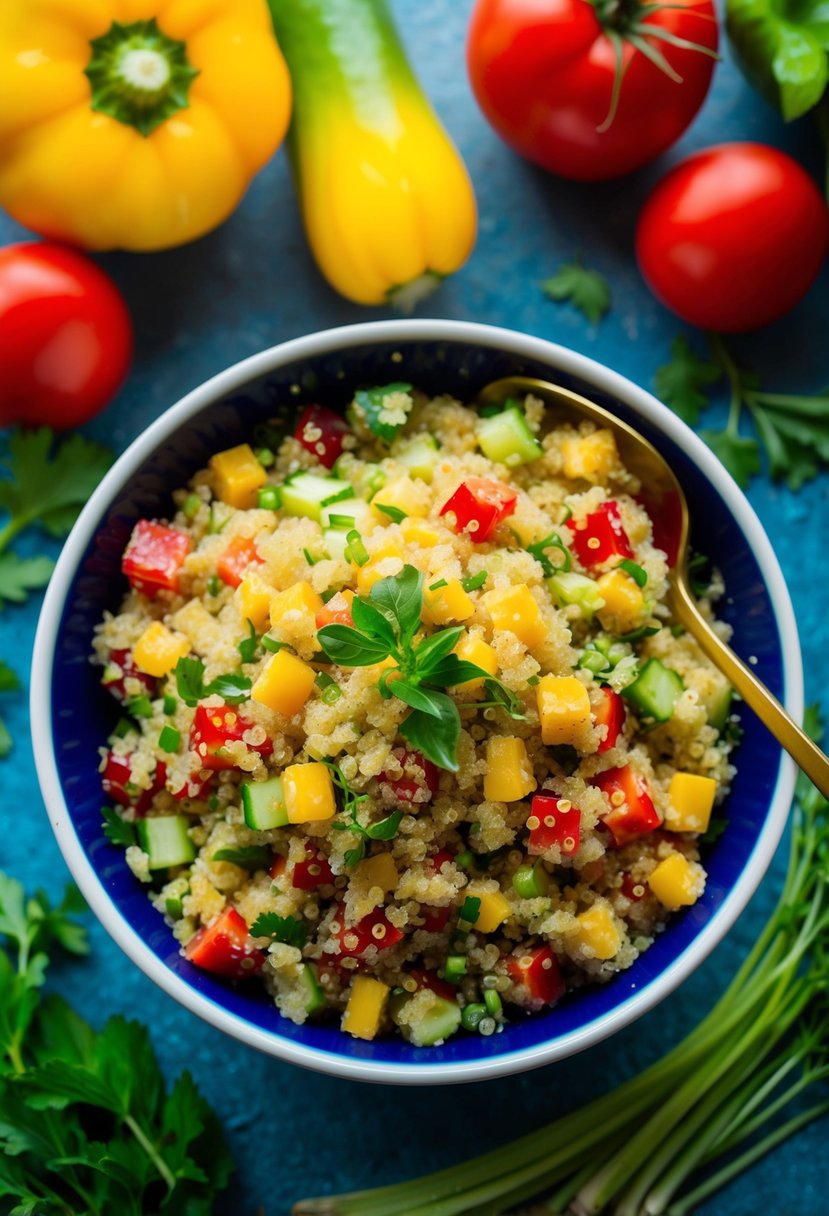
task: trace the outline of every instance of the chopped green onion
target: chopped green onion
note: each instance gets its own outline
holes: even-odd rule
[[[572,507],[568,504],[564,504],[564,513],[560,522],[561,526],[565,524],[571,519],[573,514]]]
[[[464,900],[459,913],[459,920],[463,921],[471,925],[475,924],[478,919],[480,912],[481,899],[479,897],[467,896]],[[459,859],[456,857],[456,865]]]
[[[173,727],[165,725],[159,735],[158,744],[161,750],[170,753],[176,753],[179,749],[181,741],[181,736],[180,731]]]
[[[470,868],[474,862],[474,856],[472,852],[468,850],[463,851],[458,853],[455,858],[455,864],[460,868],[465,870]]]
[[[261,509],[276,511],[281,507],[281,495],[277,487],[268,485],[259,489],[257,497],[257,506]]]
[[[487,1012],[494,1017],[501,1013],[503,1008],[501,998],[496,989],[492,988],[488,988],[484,990],[484,1001]]]
[[[527,551],[542,567],[545,577],[549,578],[559,573],[569,573],[572,562],[570,553],[559,534],[554,532],[534,543],[527,546]],[[560,550],[561,558],[556,563],[547,553],[548,549]]]
[[[260,447],[255,452],[255,456],[257,460],[263,467],[268,468],[272,466],[275,462],[275,454],[269,447]]]
[[[178,704],[177,698],[171,694],[165,694],[163,701],[163,710],[165,715],[172,716],[176,712]]]
[[[221,533],[228,523],[230,518],[229,514],[219,523],[216,512],[216,504],[211,502],[210,511],[210,517],[208,529],[208,534],[212,535]]]
[[[467,974],[467,959],[465,955],[458,954],[447,955],[443,969],[443,977],[447,982],[454,983],[459,983],[462,978]]]
[[[182,512],[189,523],[192,522],[202,505],[202,500],[196,493],[191,493],[186,498],[182,507]]]
[[[125,717],[121,717],[112,732],[110,738],[122,739],[126,737],[135,730],[135,725],[131,720]]]
[[[400,509],[391,505],[381,504],[375,501],[372,505],[379,511],[386,515],[395,523],[399,523],[407,517],[407,513]]]
[[[321,700],[326,704],[330,705],[335,703],[342,695],[342,690],[338,684],[325,672],[319,672],[314,680],[317,687],[321,692]]]
[[[624,570],[636,583],[641,589],[647,584],[648,578],[647,573],[641,566],[629,559],[624,559],[619,563],[618,568]]]
[[[485,1005],[478,1003],[472,1003],[465,1006],[462,1011],[461,1019],[461,1023],[464,1028],[470,1031],[476,1031],[481,1021],[486,1015],[487,1011]]]
[[[462,580],[461,586],[465,592],[470,592],[481,588],[485,583],[488,577],[488,573],[485,569],[474,575]]]
[[[272,653],[277,653],[283,649],[293,649],[290,645],[273,638],[266,634],[260,639],[260,643],[264,649]]]
[[[518,867],[513,876],[512,883],[517,894],[524,898],[530,899],[546,895],[548,888],[548,881],[547,874],[541,862],[536,860],[535,864],[524,864]]]
[[[328,527],[335,529],[353,529],[354,517],[335,513],[328,513]]]
[[[303,548],[303,554],[308,565],[312,567],[322,560],[324,560],[320,557],[315,557],[307,548]]]
[[[218,576],[214,574],[208,579],[207,588],[208,593],[211,597],[215,597],[221,592],[221,584]]]
[[[149,697],[145,694],[141,694],[127,699],[125,706],[128,712],[135,717],[150,718],[153,716],[153,711],[152,704]]]
[[[440,579],[434,583],[429,586],[429,591],[436,591],[449,585],[446,579]]]
[[[353,528],[347,532],[347,544],[344,555],[346,560],[352,562],[361,567],[365,565],[369,560],[369,556],[362,539],[360,532],[357,529]]]
[[[380,466],[375,466],[372,471],[366,482],[367,497],[371,497],[381,489],[386,484],[387,478],[386,474]]]
[[[166,914],[173,920],[180,920],[183,916],[183,897],[168,897],[165,901],[165,906]]]
[[[323,604],[327,604],[339,591],[335,588],[329,588],[322,592],[321,597]]]

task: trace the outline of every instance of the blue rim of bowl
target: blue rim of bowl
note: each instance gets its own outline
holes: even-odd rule
[[[721,496],[754,555],[770,599],[780,640],[786,708],[797,718],[803,713],[803,676],[795,621],[785,582],[765,532],[745,497],[702,441],[651,395],[601,364],[544,340],[504,329],[467,322],[417,320],[371,322],[322,332],[289,341],[239,363],[194,390],[152,424],[117,461],[83,511],[59,559],[44,602],[35,643],[31,691],[31,718],[36,768],[52,825],[67,864],[95,914],[122,949],[155,983],[191,1011],[245,1043],[274,1056],[327,1073],[369,1081],[415,1084],[463,1082],[526,1070],[575,1054],[621,1029],[659,1003],[698,966],[728,931],[758,886],[785,827],[794,787],[795,765],[783,754],[762,828],[738,878],[705,923],[676,958],[611,1008],[571,1031],[544,1042],[465,1060],[414,1063],[367,1058],[369,1045],[338,1042],[339,1050],[315,1047],[254,1024],[226,1007],[229,990],[216,989],[216,999],[173,972],[114,905],[78,836],[65,801],[55,759],[51,709],[52,677],[57,632],[77,567],[115,494],[165,439],[206,406],[232,396],[253,381],[287,364],[373,344],[441,342],[486,348],[544,364],[616,400],[684,450]]]

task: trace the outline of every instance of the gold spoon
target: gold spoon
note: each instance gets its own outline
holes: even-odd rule
[[[692,596],[687,577],[687,552],[689,532],[689,511],[684,492],[668,464],[652,444],[633,428],[606,410],[569,389],[533,377],[511,376],[490,383],[478,394],[477,405],[500,405],[508,398],[530,393],[555,407],[557,418],[576,423],[588,419],[613,432],[622,462],[646,490],[649,510],[669,513],[678,538],[670,574],[668,605],[675,618],[695,639],[706,654],[824,796],[829,798],[829,759],[793,720],[770,691],[718,636]]]

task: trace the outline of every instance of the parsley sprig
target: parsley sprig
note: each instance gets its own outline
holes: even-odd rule
[[[339,791],[342,811],[348,817],[346,821],[335,820],[331,825],[335,830],[349,831],[358,836],[358,845],[345,851],[345,864],[350,868],[358,864],[366,855],[368,842],[372,840],[392,840],[396,835],[403,815],[403,811],[395,811],[388,816],[372,824],[363,824],[359,818],[359,807],[368,797],[366,793],[360,794],[353,790],[339,765],[332,758],[326,758],[322,761],[329,768],[335,785]]]
[[[85,906],[77,891],[70,887],[60,905],[52,907],[41,892],[28,899],[21,884],[0,872],[0,1134],[0,1193],[18,1216],[85,1216],[89,1213],[119,1212],[131,1216],[162,1210],[208,1216],[215,1196],[226,1186],[232,1169],[218,1122],[186,1071],[168,1093],[144,1026],[120,1017],[112,1017],[99,1033],[57,996],[42,997],[42,987],[54,947],[79,955],[88,953],[85,929],[74,918]]]
[[[239,704],[247,699],[252,685],[251,679],[239,673],[229,673],[220,675],[208,684],[204,683],[204,665],[199,659],[191,657],[180,658],[174,671],[178,696],[190,707],[196,706],[202,699],[215,694],[221,696],[228,704]]]
[[[318,639],[328,659],[342,667],[372,666],[392,657],[394,664],[381,675],[378,686],[385,700],[395,696],[413,710],[400,726],[400,734],[419,752],[438,766],[453,772],[458,770],[457,751],[461,724],[459,710],[445,689],[482,677],[489,700],[474,703],[475,708],[497,705],[514,718],[524,718],[522,703],[505,686],[480,667],[452,654],[464,630],[462,625],[445,629],[414,642],[422,626],[423,574],[409,564],[397,575],[383,579],[372,587],[368,597],[355,597],[351,608],[353,627],[340,624],[327,625],[318,631]]]
[[[562,264],[554,275],[541,282],[541,289],[545,296],[557,302],[569,303],[583,314],[590,323],[596,324],[605,316],[611,306],[611,292],[606,279],[598,271],[586,268],[579,258],[570,263]]]
[[[709,389],[724,378],[729,388],[730,402],[727,424],[723,430],[701,430],[701,435],[739,484],[744,488],[761,469],[761,448],[765,453],[771,478],[785,481],[793,491],[815,477],[821,466],[829,466],[829,392],[813,396],[763,391],[759,375],[737,364],[719,335],[709,335],[711,358],[703,360],[690,346],[684,337],[677,338],[672,346],[671,361],[656,371],[653,384],[660,397],[691,425],[696,425],[701,411],[710,404]],[[753,427],[753,434],[742,433],[741,423],[747,415]]]
[[[253,938],[264,937],[270,937],[275,941],[302,949],[307,939],[307,928],[304,922],[290,915],[283,917],[273,912],[261,913],[251,927],[250,934]]]

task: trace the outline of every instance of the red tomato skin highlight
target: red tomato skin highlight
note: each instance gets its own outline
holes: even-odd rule
[[[752,331],[783,316],[802,298],[816,277],[829,247],[829,212],[816,184],[800,165],[780,150],[755,143],[731,143],[709,148],[686,159],[669,172],[654,188],[639,217],[636,236],[636,255],[641,273],[655,297],[689,324],[724,334]]]
[[[678,84],[627,42],[623,43],[623,79],[616,115],[607,126],[616,69],[616,52],[591,3],[579,0],[478,0],[472,15],[467,44],[467,63],[472,89],[481,108],[496,132],[517,152],[551,172],[575,180],[606,180],[626,174],[652,161],[678,139],[700,109],[709,87],[715,61],[703,52],[675,47],[660,38],[648,38],[683,81]],[[647,16],[648,23],[715,52],[718,44],[718,25],[712,0],[680,0],[679,8],[667,8]]]
[[[126,378],[133,352],[133,326],[125,302],[113,282],[94,262],[76,251],[57,244],[32,242],[12,245],[0,249],[0,425],[50,426],[60,431],[82,425],[102,410],[112,399]]]

